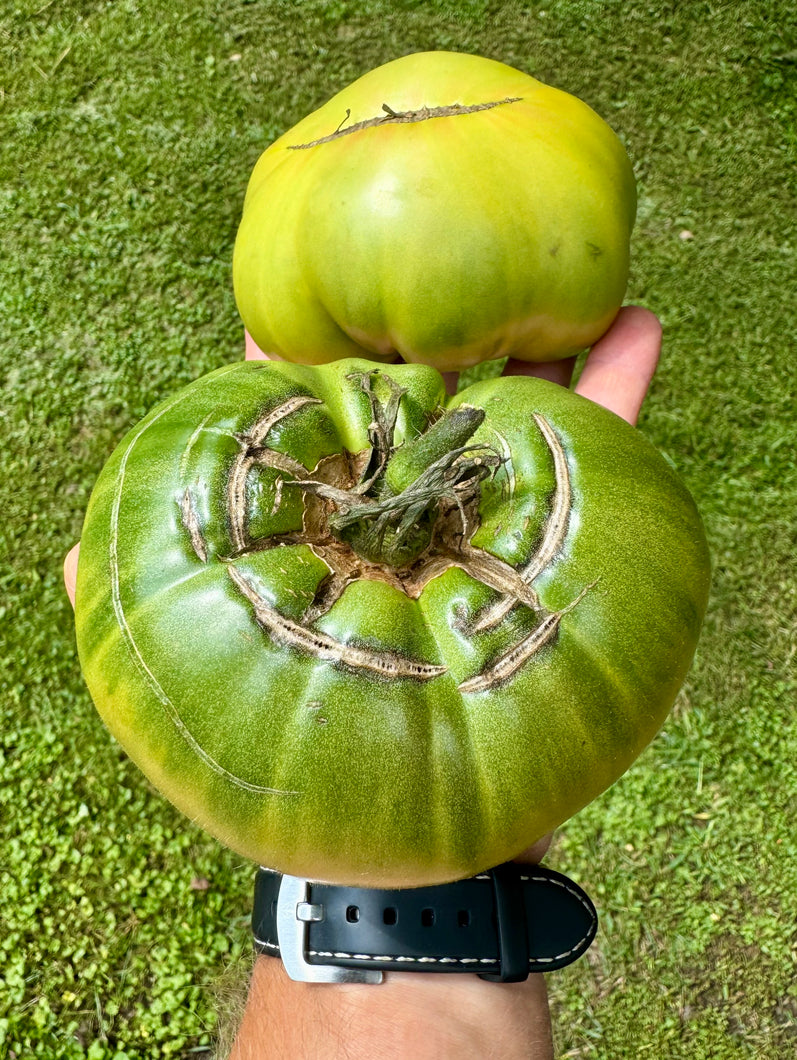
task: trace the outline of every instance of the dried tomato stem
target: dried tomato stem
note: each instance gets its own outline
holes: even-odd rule
[[[413,563],[430,545],[437,516],[445,509],[458,508],[462,515],[463,535],[466,531],[465,507],[478,493],[482,479],[494,473],[502,461],[492,448],[482,443],[466,444],[484,420],[484,410],[465,405],[442,413],[423,433],[397,447],[394,441],[399,404],[404,392],[390,377],[375,370],[359,374],[360,386],[370,401],[372,418],[368,430],[371,451],[359,482],[355,488],[347,490],[304,478],[284,482],[285,486],[296,486],[331,503],[335,509],[329,516],[329,530],[365,559],[392,569],[402,569]],[[377,376],[388,386],[389,398],[383,405],[373,389]]]

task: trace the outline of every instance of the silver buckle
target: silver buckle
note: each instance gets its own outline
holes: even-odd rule
[[[294,981],[324,983],[382,983],[383,973],[378,969],[355,968],[315,964],[310,964],[306,958],[308,923],[324,920],[324,906],[309,903],[309,883],[306,879],[283,875],[278,896],[276,918],[277,936],[282,962],[289,977]]]

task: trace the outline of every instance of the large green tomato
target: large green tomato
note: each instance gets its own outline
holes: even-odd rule
[[[261,349],[298,363],[318,364],[356,355],[387,363],[400,357],[448,371],[506,355],[535,362],[564,358],[592,344],[610,325],[623,299],[629,268],[629,242],[637,205],[634,178],[624,147],[609,126],[582,101],[498,62],[466,54],[434,52],[408,55],[364,75],[273,143],[260,158],[250,179],[234,253],[233,274],[237,303],[246,326]]]
[[[112,732],[155,785],[191,819],[253,861],[309,878],[378,886],[422,885],[467,876],[511,857],[578,810],[620,776],[660,727],[690,665],[706,603],[709,565],[702,526],[692,500],[674,472],[639,432],[611,413],[547,381],[513,377],[479,383],[447,400],[440,375],[429,367],[349,360],[318,368],[281,362],[242,362],[204,376],[157,407],[124,438],[99,477],[85,519],[78,571],[76,621],[81,664],[96,705]]]

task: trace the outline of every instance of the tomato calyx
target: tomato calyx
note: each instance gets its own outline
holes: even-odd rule
[[[257,623],[271,641],[320,660],[386,678],[430,682],[448,670],[443,663],[354,640],[340,639],[317,624],[356,582],[380,581],[416,601],[429,583],[454,567],[495,593],[473,612],[460,609],[451,621],[460,637],[475,638],[497,628],[516,607],[528,609],[532,623],[508,649],[498,653],[457,686],[463,694],[488,692],[506,682],[557,637],[561,620],[580,603],[596,581],[581,586],[576,598],[553,612],[544,605],[533,583],[561,552],[568,529],[573,497],[565,444],[548,418],[534,411],[532,417],[550,454],[555,482],[539,537],[525,561],[514,566],[489,549],[472,543],[481,520],[482,484],[507,465],[509,490],[514,482],[509,446],[502,455],[474,438],[485,417],[482,409],[462,403],[455,409],[432,412],[425,428],[407,437],[407,416],[397,442],[399,414],[405,391],[377,368],[347,376],[349,385],[367,398],[371,414],[364,431],[370,444],[353,452],[344,447],[321,458],[312,470],[294,456],[271,445],[270,433],[286,420],[324,402],[309,393],[293,393],[275,406],[265,408],[246,430],[234,436],[240,448],[226,475],[227,526],[233,548],[225,557],[217,553],[238,593],[248,602]],[[253,553],[300,545],[326,568],[301,607],[279,605],[245,561]],[[302,492],[302,526],[259,536],[251,519],[251,474],[270,468],[271,514],[278,511],[289,492]],[[202,506],[189,483],[178,501],[181,522],[196,558],[205,565],[213,559],[205,531]],[[277,560],[277,571],[289,577]]]
[[[420,435],[395,446],[395,428],[403,390],[388,375],[381,376],[390,394],[384,405],[374,391],[373,378],[381,374],[377,370],[354,375],[369,399],[373,416],[368,433],[371,447],[357,485],[347,491],[317,480],[302,479],[287,483],[332,503],[335,509],[328,517],[329,532],[338,540],[349,545],[360,557],[391,569],[406,569],[430,548],[440,516],[455,507],[460,517],[459,541],[467,541],[475,528],[472,513],[478,504],[481,481],[493,475],[503,460],[489,445],[469,441],[484,419],[484,410],[466,405],[440,414]]]

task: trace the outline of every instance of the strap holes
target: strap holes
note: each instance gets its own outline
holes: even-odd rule
[[[466,909],[460,909],[457,914],[457,923],[460,928],[464,928],[470,926],[470,911]]]
[[[388,907],[383,910],[383,923],[386,925],[391,926],[396,924],[398,919],[398,913],[396,908],[392,907]]]
[[[359,921],[360,911],[358,906],[351,905],[346,908],[346,920],[350,923],[356,923]]]
[[[435,910],[431,908],[424,908],[421,913],[421,924],[425,927],[432,927],[435,922]]]

